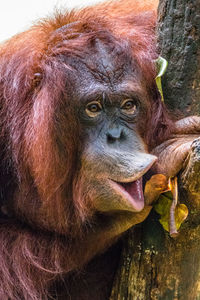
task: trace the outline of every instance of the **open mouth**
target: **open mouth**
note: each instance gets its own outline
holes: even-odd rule
[[[144,199],[142,183],[142,177],[140,177],[140,178],[132,182],[125,183],[123,182],[118,182],[111,180],[110,179],[110,183],[115,190],[122,200],[121,201],[120,206],[122,210],[126,210],[138,212],[142,210],[144,207]]]
[[[146,160],[144,164],[144,157],[142,161],[143,161],[142,168],[140,166],[140,171],[135,171],[131,177],[125,176],[124,178],[119,176],[118,179],[113,178],[108,180],[111,187],[114,191],[116,195],[115,208],[116,210],[120,211],[120,210],[124,211],[137,212],[141,211],[144,207],[144,198],[142,180],[143,176],[151,167],[155,162],[158,158],[149,154],[145,154]]]

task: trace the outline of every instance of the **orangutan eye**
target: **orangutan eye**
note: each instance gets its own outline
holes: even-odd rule
[[[97,116],[101,111],[102,109],[102,107],[100,103],[96,101],[91,101],[93,102],[88,103],[86,107],[86,112],[88,116],[93,117]]]
[[[121,110],[125,113],[130,114],[134,114],[137,110],[137,102],[135,100],[131,99],[127,99],[123,101],[121,105]]]

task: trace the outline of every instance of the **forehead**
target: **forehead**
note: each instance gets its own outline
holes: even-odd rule
[[[131,54],[131,50],[125,42],[121,42],[117,40],[105,37],[107,38],[96,38],[88,42],[85,46],[80,53],[72,55],[66,57],[66,62],[70,69],[68,74],[76,87],[76,91],[89,92],[89,90],[104,89],[108,89],[112,91],[116,91],[120,86],[130,86],[130,82],[134,82],[139,79],[139,69],[134,59]]]

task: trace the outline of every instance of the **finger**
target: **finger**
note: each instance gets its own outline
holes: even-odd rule
[[[196,116],[189,116],[191,117],[187,117],[180,120],[175,123],[175,127],[173,133],[178,134],[200,133],[200,117]]]

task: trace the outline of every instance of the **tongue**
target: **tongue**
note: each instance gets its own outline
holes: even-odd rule
[[[127,183],[121,183],[121,184],[128,194],[132,197],[133,201],[133,204],[136,210],[141,210],[139,209],[143,208],[144,202],[144,198],[142,184],[142,176],[141,178],[133,182]]]

